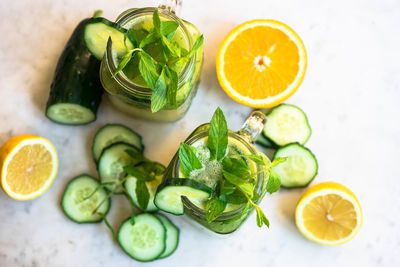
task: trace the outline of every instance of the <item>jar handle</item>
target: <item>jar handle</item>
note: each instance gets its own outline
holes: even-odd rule
[[[182,5],[182,0],[161,0],[159,5],[158,8],[167,10],[168,11],[172,13],[176,14],[179,12]]]
[[[265,114],[259,111],[253,111],[250,116],[243,125],[241,129],[237,132],[240,135],[250,143],[254,143],[263,129],[264,125],[265,118],[266,118]]]

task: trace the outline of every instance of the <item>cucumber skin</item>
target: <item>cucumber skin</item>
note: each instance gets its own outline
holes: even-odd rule
[[[102,130],[108,126],[121,126],[128,129],[138,136],[141,142],[141,148],[137,148],[142,154],[145,148],[145,147],[142,140],[142,136],[135,131],[128,127],[122,124],[116,123],[108,123],[101,127],[96,133],[93,139],[92,148],[91,146],[92,155],[93,159],[96,164],[98,163],[98,160],[95,159],[94,154],[94,143],[96,139],[96,137]],[[104,148],[102,152],[107,148],[114,144],[110,144],[110,145]],[[102,153],[101,152],[99,157],[100,158]],[[136,147],[133,145],[132,145],[132,146]]]
[[[144,262],[149,262],[153,261],[158,260],[160,255],[164,252],[165,248],[166,236],[166,229],[164,225],[160,219],[156,216],[150,213],[149,214],[153,216],[160,222],[164,229],[165,234],[164,235],[164,250],[156,257],[152,259],[148,260],[143,260],[135,258],[126,251],[124,247],[120,244],[119,237],[122,227],[126,222],[130,223],[131,217],[129,217],[125,220],[122,223],[119,229],[118,228],[117,239],[119,245],[126,254],[131,258],[137,261]],[[140,214],[144,214],[146,213],[142,213]]]
[[[160,213],[155,213],[156,218],[157,217],[161,217],[161,216],[168,221],[171,225],[173,227],[177,230],[178,236],[178,238],[174,248],[171,252],[161,257],[160,255],[158,259],[163,259],[168,257],[173,254],[176,250],[179,244],[180,230],[175,224],[173,224],[171,220],[166,216]],[[167,226],[164,225],[164,226],[167,233]],[[162,219],[158,218],[163,223]],[[162,252],[161,256],[163,254]]]
[[[204,191],[208,193],[211,193],[212,191],[213,190],[209,187],[201,183],[188,178],[169,178],[161,183],[158,187],[156,192],[156,196],[164,187],[172,185],[173,186],[186,186],[191,187],[198,190]]]
[[[317,167],[314,177],[306,184],[301,186],[290,186],[292,187],[284,186],[281,182],[281,188],[287,189],[304,188],[310,185],[310,184],[315,178],[317,176],[319,167],[318,162],[315,156],[312,152],[311,150],[297,142],[293,142],[295,143],[290,143],[286,145],[281,147],[276,151],[275,152],[273,160],[274,158],[275,160],[278,150],[279,150],[292,145],[296,144],[303,147],[305,149],[311,154],[314,159],[316,163]]]
[[[185,186],[193,188],[197,190],[200,190],[208,193],[211,194],[212,190],[211,188],[201,183],[188,178],[168,178],[168,179],[164,181],[164,178],[162,182],[158,187],[154,198],[154,203],[157,208],[162,211],[178,216],[182,215],[185,213],[175,213],[163,210],[157,204],[156,200],[157,198],[157,194],[161,192],[165,187],[172,186]],[[183,197],[185,196],[180,196]]]
[[[259,136],[256,141],[256,143],[266,148],[270,148],[277,149],[279,146],[274,143],[274,142],[264,135],[263,130],[262,132]]]
[[[100,62],[88,51],[84,42],[84,28],[90,19],[85,19],[78,24],[67,43],[58,61],[53,80],[50,89],[50,94],[47,103],[46,110],[46,117],[57,123],[64,124],[56,121],[49,117],[47,113],[47,109],[52,105],[60,103],[68,103],[77,104],[91,110],[94,114],[94,121],[96,118],[96,114],[102,98],[103,90],[99,76]],[[91,122],[68,124],[66,125],[79,125],[91,123]]]
[[[63,200],[65,196],[65,194],[63,194],[60,204],[64,214],[72,221],[79,224],[99,223],[103,221],[103,219],[102,218],[98,220],[94,221],[86,221],[88,222],[77,221],[71,217],[65,211],[63,203]],[[98,180],[87,174],[82,174],[80,175],[75,177],[70,180],[66,186],[64,192],[65,192],[70,184],[71,183],[75,180],[83,176],[86,176],[91,178],[94,180],[95,180],[100,183]],[[109,198],[108,201],[108,208],[104,216],[108,213],[111,207],[111,198]]]

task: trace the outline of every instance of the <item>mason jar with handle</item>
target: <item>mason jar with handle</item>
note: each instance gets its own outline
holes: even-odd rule
[[[132,59],[132,63],[113,77],[122,58],[113,53],[111,38],[108,43],[104,57],[101,63],[100,74],[100,78],[103,86],[110,100],[118,109],[135,117],[147,120],[170,122],[178,120],[184,116],[191,104],[192,100],[196,93],[203,61],[203,46],[182,66],[180,66],[178,73],[178,84],[176,100],[178,108],[176,109],[169,105],[156,112],[151,112],[151,101],[152,91],[145,82],[141,76],[138,66],[137,57]],[[158,9],[159,14],[161,21],[174,21],[179,25],[171,41],[175,42],[187,51],[191,50],[197,38],[202,35],[197,28],[189,22],[183,20],[176,16],[175,10],[181,6],[181,1],[173,0],[175,1],[162,1]],[[138,35],[148,32],[153,25],[152,18],[153,13],[156,7],[147,7],[145,8],[134,8],[126,10],[119,15],[116,22],[124,28],[138,31]],[[145,48],[148,52],[153,50],[153,54],[162,49],[155,44]]]
[[[244,212],[243,211],[245,204],[238,205],[236,204],[228,204],[223,213],[216,219],[210,223],[206,220],[205,203],[194,199],[192,194],[190,199],[186,196],[182,194],[181,198],[183,205],[183,210],[185,214],[207,228],[217,233],[226,234],[233,232],[245,221],[254,209],[252,206]],[[254,146],[254,142],[262,130],[264,125],[265,115],[259,111],[255,111],[250,116],[240,130],[236,132],[229,130],[228,137],[228,143],[242,154],[251,155],[261,155],[267,157]],[[251,161],[247,161],[252,172],[257,173],[255,183],[254,192],[261,196],[255,203],[259,203],[266,192],[266,186],[268,179],[268,173],[261,171],[264,167]],[[168,184],[170,179],[176,177],[183,178],[180,169],[180,162],[178,152],[177,152],[168,166],[164,175],[162,184],[159,186],[158,191]],[[192,132],[184,142],[189,145],[193,145],[199,142],[203,142],[208,136],[210,124],[208,123],[199,126]],[[206,186],[210,187],[216,181],[210,181]],[[201,182],[208,183],[203,181]]]

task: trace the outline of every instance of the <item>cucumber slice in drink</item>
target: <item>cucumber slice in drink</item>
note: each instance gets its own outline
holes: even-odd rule
[[[123,125],[119,124],[107,124],[98,130],[95,136],[93,141],[92,150],[93,156],[95,161],[98,162],[100,156],[104,149],[105,148],[115,143],[122,142],[129,144],[137,148],[141,152],[143,152],[144,148],[142,141],[142,137],[137,133],[131,129]]]
[[[156,213],[157,218],[160,219],[164,226],[166,230],[166,247],[164,251],[159,257],[160,258],[165,258],[171,255],[177,248],[179,241],[179,228],[176,227],[165,215],[158,213]]]
[[[281,184],[283,187],[290,188],[304,187],[308,185],[314,178],[317,174],[318,170],[318,164],[316,159],[312,152],[308,149],[297,143],[293,143],[278,149],[274,156],[274,159],[280,157],[286,157],[286,161],[272,168],[280,176],[281,180]]]
[[[200,208],[204,208],[207,201],[209,197],[211,192],[211,188],[203,184],[193,180],[185,178],[171,178],[161,185],[159,187],[155,196],[154,203],[160,210],[177,215],[182,215],[184,211],[182,200],[182,196],[186,197],[194,204]]]
[[[138,149],[131,145],[124,143],[116,143],[103,150],[98,163],[98,170],[100,178],[101,183],[114,182],[116,183],[112,185],[110,184],[105,186],[107,190],[113,191],[118,194],[123,192],[121,181],[125,178],[126,174],[123,168],[129,165],[134,165],[140,161],[141,159],[133,158],[125,151],[129,150],[133,150],[138,153],[140,153]]]
[[[307,118],[305,114],[301,109],[296,106],[287,104],[282,104],[272,109],[272,110],[266,117],[266,122],[263,130],[263,134],[274,143],[279,146],[283,146],[292,143],[297,142],[303,145],[307,142],[311,134],[311,129]]]
[[[166,245],[166,231],[161,221],[154,215],[147,213],[143,213],[134,217],[135,221],[133,225],[130,218],[123,222],[118,232],[117,239],[122,249],[131,257],[136,260],[145,262],[155,260],[164,252]]]
[[[96,18],[91,18],[85,26],[84,37],[85,42],[88,49],[98,60],[102,59],[106,50],[108,39],[111,38],[112,42],[113,52],[115,52],[119,55],[122,55],[126,53],[126,48],[131,49],[134,47],[131,41],[126,34],[127,30],[123,28],[118,24],[101,17],[94,17]]]
[[[62,197],[61,206],[65,214],[73,221],[77,223],[93,223],[102,221],[102,217],[99,213],[105,215],[108,213],[110,206],[110,199],[105,200],[102,205],[98,209],[98,213],[93,213],[93,212],[103,200],[107,198],[107,192],[102,188],[98,189],[91,197],[85,200],[85,198],[90,196],[96,189],[100,185],[99,181],[92,177],[87,175],[81,175],[72,179],[68,184]]]

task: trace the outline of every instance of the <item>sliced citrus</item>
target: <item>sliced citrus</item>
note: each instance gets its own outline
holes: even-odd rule
[[[217,74],[220,85],[231,98],[242,104],[256,108],[265,108],[275,106],[284,101],[296,91],[300,85],[304,77],[307,63],[305,47],[297,34],[290,28],[286,25],[280,22],[272,20],[254,20],[241,24],[229,33],[222,43],[219,49],[216,62]]]
[[[300,199],[296,209],[296,224],[301,233],[307,238],[317,243],[325,245],[340,245],[352,239],[360,229],[362,222],[362,214],[360,205],[356,196],[347,188],[340,184],[332,182],[325,182],[316,185],[307,190],[305,194]]]
[[[50,141],[44,138],[32,135],[19,135],[8,140],[0,149],[0,163],[1,185],[5,192],[11,197],[18,200],[27,200],[35,198],[44,193],[52,184],[56,176],[58,169],[58,158],[56,150]]]

